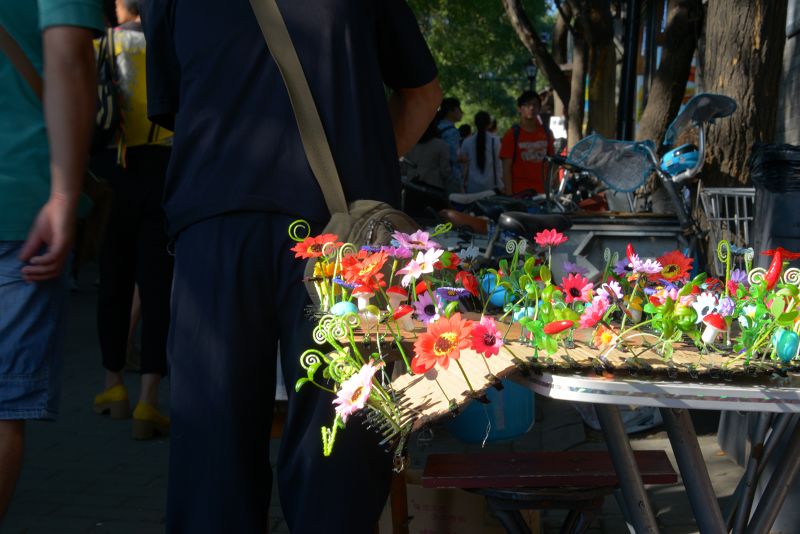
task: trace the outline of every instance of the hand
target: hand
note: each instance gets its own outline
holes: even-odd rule
[[[65,265],[75,237],[75,231],[77,200],[53,195],[42,208],[37,216],[19,255],[19,259],[27,263],[21,270],[24,279],[29,282],[43,281],[57,277],[62,271]],[[43,254],[34,256],[44,244],[47,248]]]

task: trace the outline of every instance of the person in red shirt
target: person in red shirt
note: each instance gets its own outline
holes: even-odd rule
[[[525,91],[517,100],[520,117],[520,122],[508,130],[502,138],[499,156],[503,163],[503,177],[505,185],[505,194],[510,195],[531,189],[539,193],[544,193],[544,177],[545,171],[544,158],[549,155],[553,155],[553,139],[548,129],[544,127],[539,117],[541,102],[538,94],[532,91]]]

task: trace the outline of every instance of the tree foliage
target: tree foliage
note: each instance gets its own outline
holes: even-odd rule
[[[531,56],[517,37],[506,16],[502,3],[498,0],[409,0],[409,4],[416,15],[439,69],[439,79],[446,96],[455,96],[460,98],[465,115],[464,122],[472,122],[472,115],[481,108],[502,120],[512,121],[517,113],[514,101],[521,91],[528,87],[524,69]],[[548,15],[544,0],[527,0],[525,4],[527,13],[541,32],[552,32],[553,17]],[[539,76],[539,87],[547,83]]]

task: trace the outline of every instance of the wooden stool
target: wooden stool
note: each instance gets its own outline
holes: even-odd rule
[[[606,496],[614,492],[618,486],[618,479],[609,455],[606,451],[535,452],[472,453],[468,454],[433,454],[429,456],[422,477],[422,486],[428,488],[461,488],[484,496],[490,509],[510,534],[530,534],[519,512],[525,509],[568,509],[569,512],[560,532],[584,532],[601,509]],[[671,484],[677,482],[677,475],[664,451],[633,451],[644,484]]]

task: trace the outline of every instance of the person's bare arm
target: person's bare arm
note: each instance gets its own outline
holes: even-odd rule
[[[503,173],[504,193],[510,196],[512,193],[512,181],[511,176],[512,160],[507,158],[502,160]]]
[[[442,98],[442,92],[437,78],[427,84],[417,88],[396,90],[390,95],[388,103],[396,141],[398,156],[403,156],[414,146],[425,131],[434,116]]]
[[[58,276],[64,267],[74,239],[76,211],[81,190],[96,107],[96,68],[92,45],[93,33],[89,29],[67,26],[57,26],[46,29],[43,34],[44,56],[44,89],[43,102],[50,154],[51,188],[50,197],[37,216],[20,254],[20,259],[29,263],[21,271],[27,281],[42,281]],[[37,255],[42,246],[47,247],[42,255]]]

